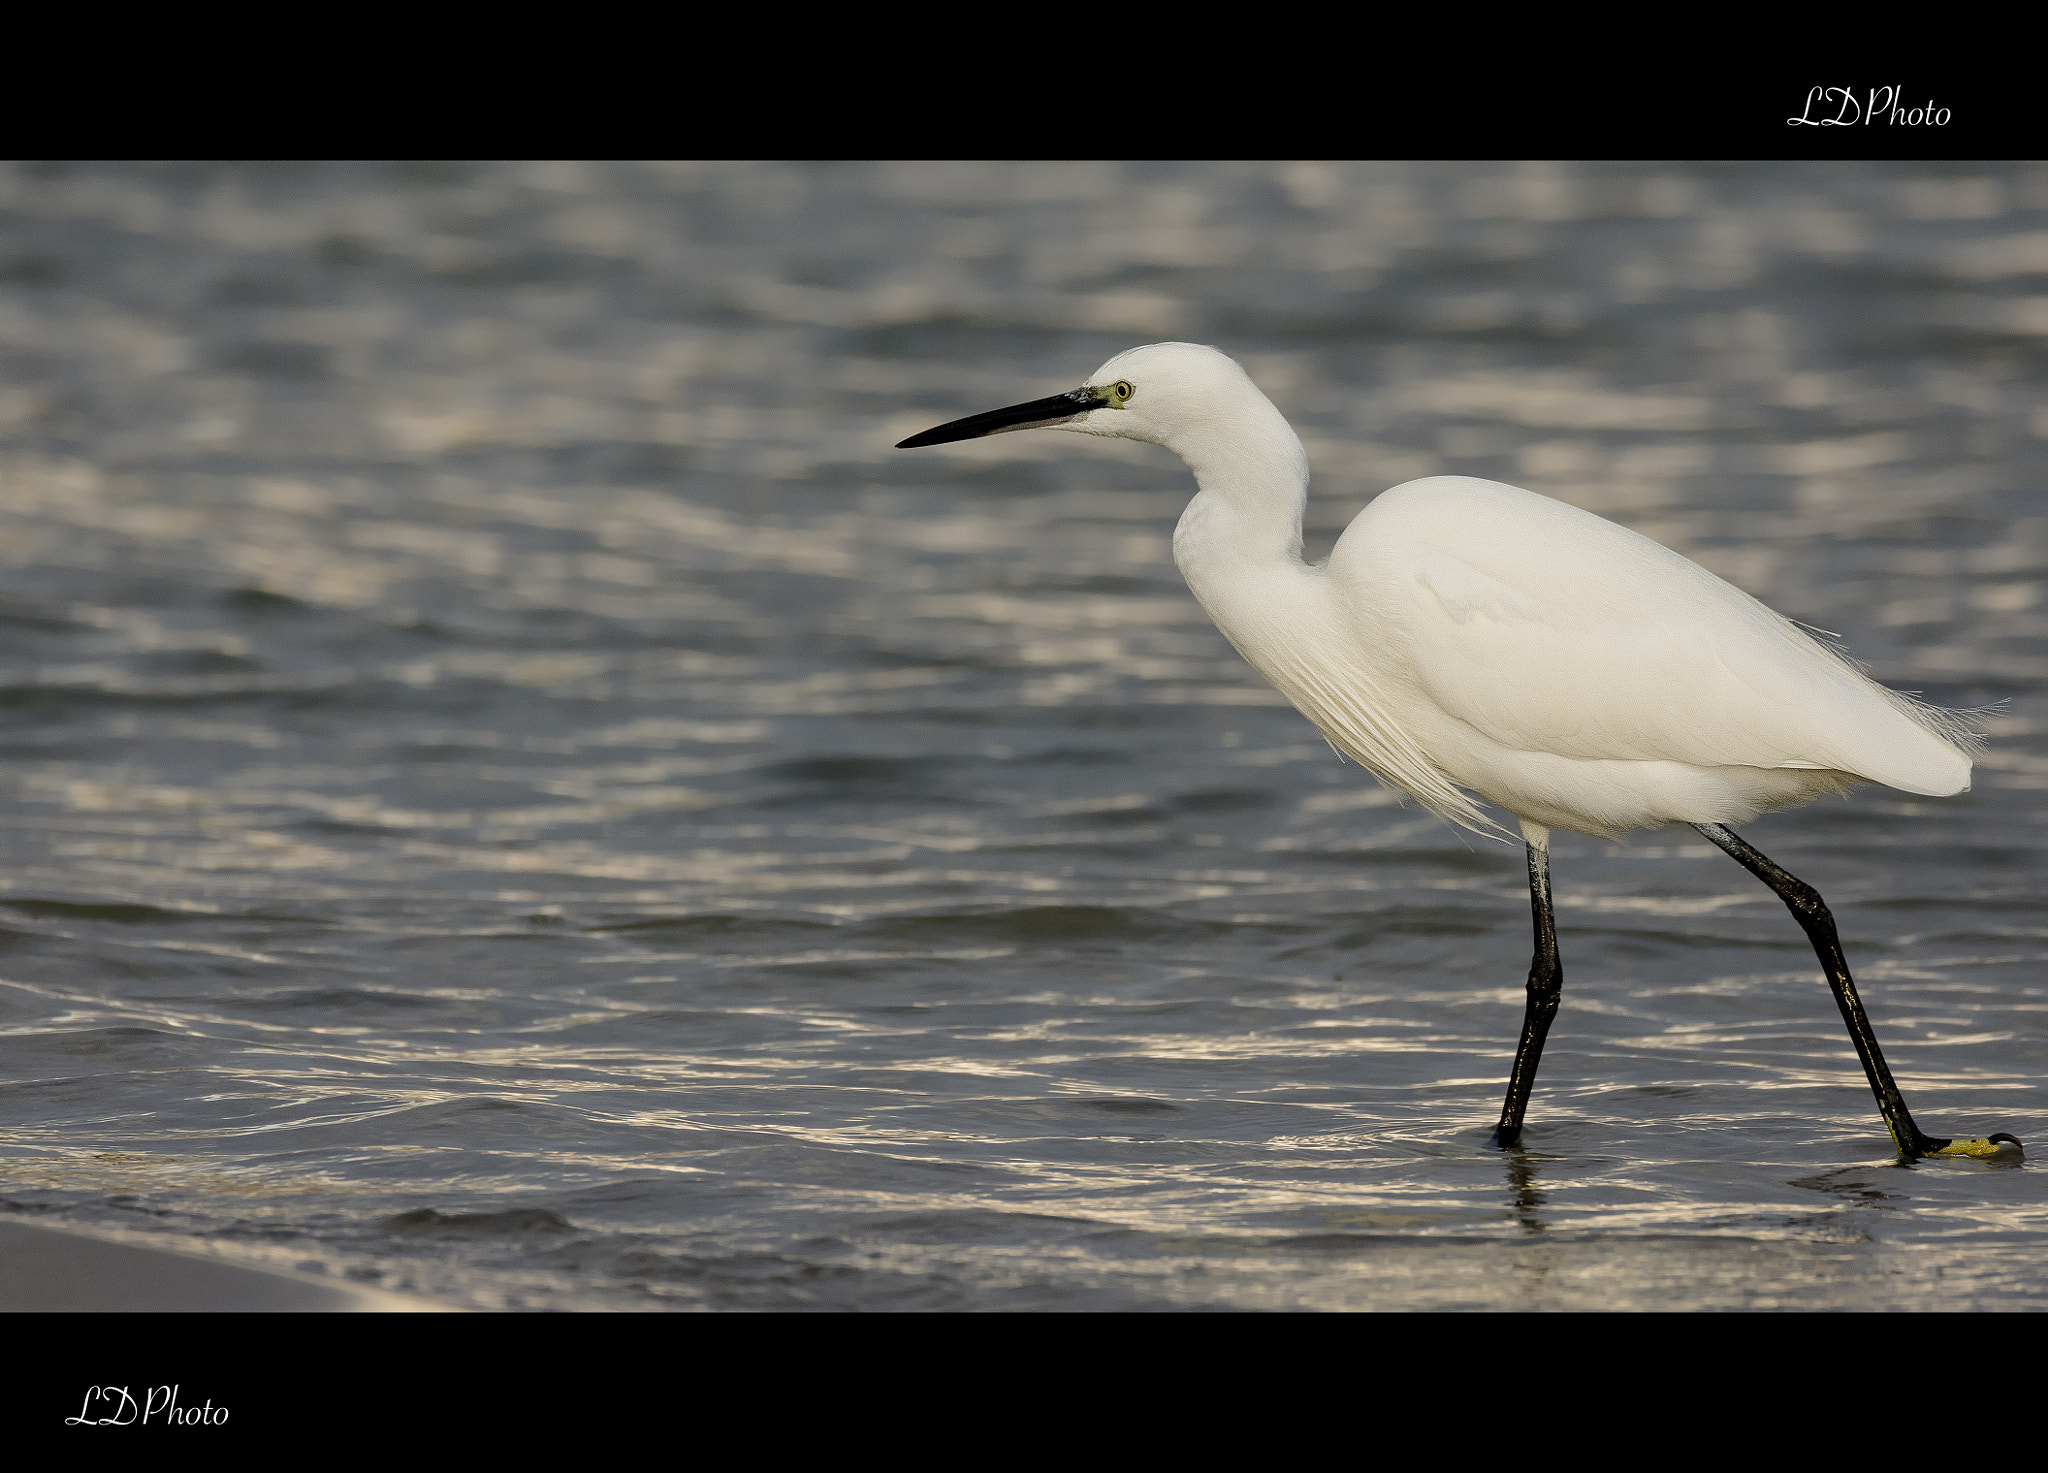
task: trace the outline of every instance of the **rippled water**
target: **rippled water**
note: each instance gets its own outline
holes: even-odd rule
[[[1828,896],[1908,1101],[1931,1132],[2047,1138],[2042,813],[2048,805],[2048,169],[2038,167],[1000,166],[580,168],[12,168],[0,173],[0,1206],[84,1227],[123,1225],[476,1306],[614,1308],[2034,1307],[2048,1300],[2048,1192],[2035,1165],[1897,1164],[1810,951],[1776,899],[1688,830],[1556,843],[1565,989],[1521,1155],[1486,1148],[1519,1020],[1529,927],[1519,850],[1454,833],[1342,764],[1205,623],[1167,553],[1189,477],[1158,448],[1031,434],[916,454],[887,447],[938,421],[1066,388],[1122,346],[1185,337],[1233,351],[1301,431],[1312,461],[1311,557],[1382,487],[1437,470],[1507,479],[1626,522],[1848,644],[1884,680],[1951,706],[2000,705],[1972,794],[1939,801],[1874,789],[1755,824],[1749,837]]]

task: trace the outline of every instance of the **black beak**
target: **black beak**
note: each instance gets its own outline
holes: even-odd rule
[[[991,411],[954,421],[913,436],[898,444],[896,448],[918,448],[960,441],[1006,431],[1063,424],[1104,403],[1102,392],[1094,388],[1084,387],[1044,399]]]

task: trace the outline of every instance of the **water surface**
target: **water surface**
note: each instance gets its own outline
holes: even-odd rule
[[[1996,706],[1973,792],[1939,801],[1875,789],[1757,822],[1750,839],[1826,894],[1907,1099],[1930,1131],[2048,1141],[2041,816],[2048,805],[2048,172],[2037,166],[14,166],[0,188],[0,1207],[48,1223],[118,1228],[483,1308],[2023,1308],[2048,1302],[2048,1194],[2034,1165],[1896,1162],[1809,949],[1775,898],[1686,829],[1555,845],[1566,988],[1521,1154],[1486,1148],[1518,1024],[1530,939],[1520,849],[1453,832],[1339,760],[1209,627],[1169,560],[1187,472],[1158,448],[1029,433],[919,454],[887,447],[940,420],[1061,390],[1134,342],[1190,338],[1232,351],[1300,430],[1312,460],[1311,557],[1381,488],[1436,471],[1507,479],[1629,524],[1845,643],[1883,680],[1953,707]]]

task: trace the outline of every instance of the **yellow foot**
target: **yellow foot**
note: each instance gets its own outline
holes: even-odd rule
[[[2016,1137],[2005,1133],[1997,1133],[1988,1138],[1955,1140],[1930,1154],[1939,1157],[1958,1157],[1985,1158],[1997,1156],[2018,1156],[2023,1154],[2022,1144]]]

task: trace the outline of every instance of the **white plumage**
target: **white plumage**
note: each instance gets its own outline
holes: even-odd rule
[[[1563,983],[1549,884],[1549,828],[1612,836],[1632,827],[1688,822],[1776,892],[1808,934],[1901,1155],[1992,1155],[2021,1146],[2007,1133],[1961,1143],[1924,1134],[1910,1116],[1862,1007],[1822,897],[1727,828],[1862,780],[1930,796],[1967,790],[1972,736],[1960,719],[1883,688],[1788,620],[1674,552],[1592,514],[1513,486],[1467,477],[1433,476],[1386,490],[1349,525],[1326,564],[1310,567],[1300,556],[1309,467],[1297,436],[1236,362],[1210,347],[1165,342],[1112,357],[1081,389],[945,424],[901,443],[907,449],[1039,426],[1158,443],[1182,456],[1199,484],[1175,531],[1174,556],[1195,595],[1230,642],[1340,750],[1452,823],[1498,831],[1477,799],[1516,814],[1526,843],[1535,938],[1523,1027],[1494,1143],[1515,1146]]]
[[[1193,591],[1226,637],[1344,753],[1444,817],[1472,828],[1493,827],[1468,793],[1496,804],[1531,824],[1602,835],[1674,821],[1734,824],[1862,780],[1935,796],[1966,790],[1971,769],[1954,719],[1882,687],[1792,623],[1695,564],[1640,535],[1559,501],[1500,483],[1453,475],[1424,478],[1385,491],[1352,522],[1323,566],[1300,561],[1300,530],[1309,474],[1298,438],[1237,364],[1212,348],[1159,343],[1114,357],[1089,382],[1133,385],[1125,408],[1100,408],[1056,428],[1154,441],[1182,455],[1201,487],[1176,528],[1174,554]]]

